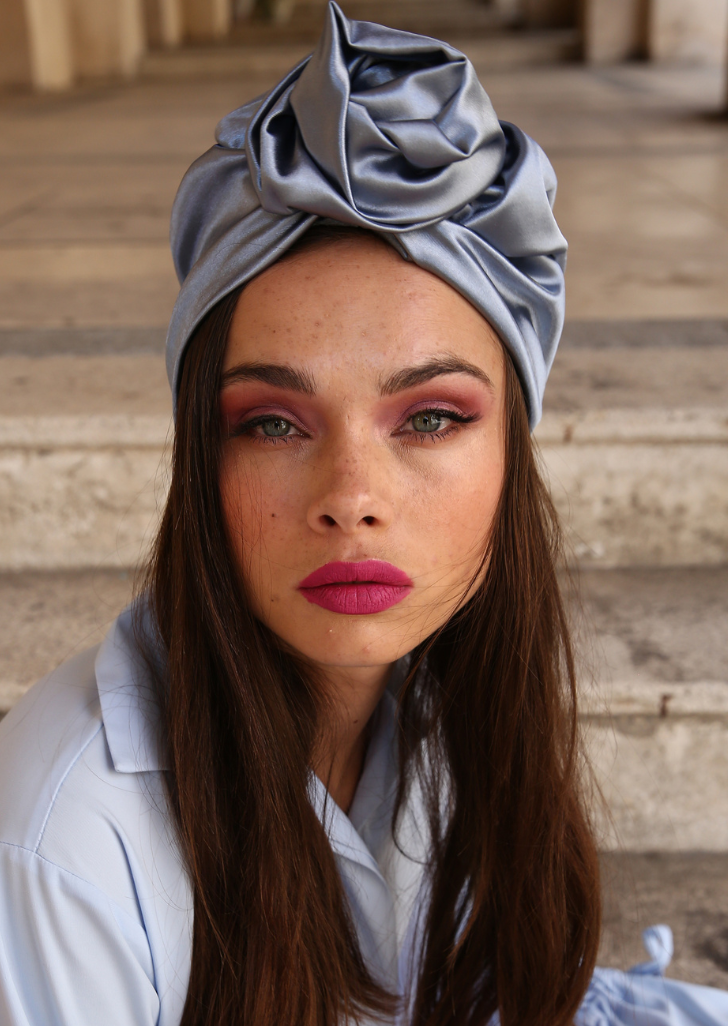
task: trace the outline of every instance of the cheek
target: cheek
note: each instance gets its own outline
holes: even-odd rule
[[[256,524],[256,532],[260,533],[262,518],[262,494],[260,476],[255,468],[251,468],[239,458],[234,450],[225,454],[221,462],[220,475],[220,489],[222,506],[226,527],[235,551],[239,550],[243,540],[250,536],[252,525]]]
[[[457,459],[445,460],[435,468],[408,503],[416,522],[416,530],[431,568],[450,569],[454,579],[470,576],[482,558],[502,489],[504,468],[501,447],[474,446],[471,450],[459,454]]]
[[[277,472],[273,463],[264,457],[252,460],[245,459],[233,450],[224,455],[221,465],[220,480],[221,499],[225,524],[232,547],[246,575],[253,580],[260,578],[261,561],[266,557],[266,563],[275,566],[275,552],[281,545],[285,545],[291,529],[291,519],[294,502],[290,482]],[[266,566],[266,576],[270,578],[270,567]]]

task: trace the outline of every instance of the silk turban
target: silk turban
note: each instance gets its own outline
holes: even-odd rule
[[[349,21],[332,1],[318,47],[267,94],[228,114],[217,127],[216,144],[192,164],[181,183],[172,212],[171,245],[181,287],[167,337],[167,369],[175,398],[183,352],[196,326],[217,301],[274,262],[315,223],[322,219],[373,230],[409,260],[439,276],[466,297],[492,324],[513,357],[526,397],[531,427],[540,419],[543,391],[563,325],[566,243],[552,214],[557,178],[539,145],[512,124],[500,122],[467,57],[443,42],[365,22]]]

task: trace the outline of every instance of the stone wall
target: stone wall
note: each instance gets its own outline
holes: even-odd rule
[[[232,18],[232,0],[3,0],[0,10],[0,86],[29,86],[39,90],[63,90],[84,79],[134,76],[138,70],[140,59],[148,46],[176,46],[185,40],[200,41],[220,39],[228,33]]]
[[[39,90],[67,89],[81,79],[135,75],[146,48],[175,47],[186,41],[195,43],[225,39],[235,18],[248,17],[256,0],[4,0],[0,8],[0,85],[29,86]],[[584,58],[588,64],[610,64],[641,57],[658,62],[712,65],[725,63],[728,46],[728,0],[484,0],[480,5],[471,0],[472,11],[488,9],[494,13],[494,29],[519,26],[528,32],[557,30],[580,25]],[[326,0],[268,0],[264,6],[270,20],[281,25],[300,9],[319,8]],[[429,6],[416,0],[395,0],[409,8]],[[386,20],[393,0],[376,17]]]
[[[725,62],[728,48],[728,0],[582,0],[581,18],[585,59],[588,63],[608,64],[636,58],[646,58],[655,62],[706,65],[717,65]]]

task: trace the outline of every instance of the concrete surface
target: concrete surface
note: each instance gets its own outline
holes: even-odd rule
[[[647,565],[662,566],[725,562],[728,558],[728,455],[726,414],[722,407],[698,415],[689,410],[606,411],[605,417],[594,411],[579,417],[546,419],[536,433],[551,491],[565,527],[569,551],[587,564],[604,566]],[[559,429],[564,441],[557,441]]]
[[[6,711],[30,684],[73,655],[99,642],[115,617],[131,598],[133,577],[125,571],[96,571],[59,574],[44,573],[16,575],[0,574],[0,711]]]
[[[728,325],[722,321],[639,321],[607,322],[596,320],[568,324],[548,381],[544,409],[551,414],[587,410],[654,408],[680,409],[728,407]],[[113,412],[133,414],[169,412],[170,404],[163,359],[164,330],[160,328],[110,327],[104,328],[32,328],[0,329],[0,412],[6,415]]]
[[[658,410],[631,414],[545,416],[537,435],[548,480],[566,528],[567,547],[571,557],[593,566],[721,564],[728,558],[728,430],[722,410],[668,413]],[[152,531],[167,487],[171,426],[168,415],[115,415],[102,413],[78,415],[0,416],[0,569],[135,566]]]
[[[580,659],[583,710],[587,716],[601,716],[609,711],[605,701],[618,702],[628,684],[638,696],[640,688],[661,688],[669,692],[710,682],[728,691],[728,567],[656,569],[582,570],[565,582]],[[132,595],[134,577],[126,571],[108,570],[86,571],[0,573],[0,681],[24,689],[71,654],[95,642]],[[616,713],[658,714],[659,707],[615,705]],[[8,708],[8,699],[0,698],[0,708]]]
[[[176,186],[189,163],[212,143],[214,123],[224,114],[274,82],[283,69],[273,62],[226,78],[188,80],[184,78],[80,89],[63,98],[0,95],[0,327],[164,327],[177,289],[167,243],[168,214]],[[606,70],[567,66],[492,71],[472,53],[500,116],[520,125],[543,144],[561,179],[555,211],[571,244],[568,275],[568,314],[575,319],[719,318],[728,316],[728,257],[726,124],[712,116],[724,101],[721,75],[708,69],[663,70],[635,65]]]
[[[725,43],[728,32],[728,3],[724,0],[691,0],[687,4],[680,0],[652,0],[648,17],[648,52],[651,59],[658,61],[721,65],[726,59]]]
[[[605,899],[603,933],[598,964],[625,969],[647,959],[641,943],[641,931],[649,925],[665,923],[672,927],[675,944],[675,955],[666,975],[689,982],[728,989],[728,854],[696,853],[610,853],[602,856],[603,891]]]
[[[579,647],[582,654],[582,677],[600,682],[601,686],[630,682],[696,683],[702,681],[728,681],[728,567],[717,567],[603,570],[582,570],[575,576],[571,600]]]
[[[475,38],[465,43],[501,117],[518,124],[543,144],[560,177],[556,213],[570,242],[566,336],[551,378],[540,440],[559,506],[570,519],[572,551],[595,566],[659,562],[661,569],[585,572],[586,608],[596,624],[596,640],[582,642],[583,712],[599,777],[609,791],[616,831],[602,819],[603,843],[636,849],[728,846],[723,780],[728,780],[725,566],[728,519],[725,412],[728,388],[728,124],[716,115],[724,99],[721,73],[708,69],[523,67],[545,55],[542,39],[531,53]],[[31,679],[97,635],[128,594],[130,583],[112,568],[134,563],[164,492],[163,446],[168,436],[169,399],[159,352],[177,287],[167,244],[169,208],[187,164],[211,144],[217,119],[275,82],[309,45],[293,38],[286,47],[218,47],[154,56],[134,84],[85,87],[60,98],[0,94],[0,369],[0,565],[48,567],[65,558],[74,572],[4,574],[0,579],[0,663],[6,705]],[[676,889],[682,862],[667,860],[659,866],[638,860],[641,893],[651,894],[651,879]],[[722,942],[717,933],[702,938],[716,952]],[[680,562],[704,563],[694,570],[674,568]],[[549,47],[570,45],[552,36]]]
[[[664,718],[656,711],[649,715],[608,715],[588,718],[584,730],[591,767],[598,789],[593,800],[595,824],[600,845],[604,850],[651,851],[673,851],[696,850],[728,852],[728,716],[725,712],[727,681],[716,686],[722,693],[722,705],[697,714],[672,713],[668,704]],[[671,696],[673,688],[662,685],[656,688],[655,700],[661,695]]]
[[[536,435],[554,498],[566,526],[569,553],[584,562],[600,566],[718,564],[728,561],[728,419],[725,401],[728,367],[727,348],[706,346],[691,363],[689,350],[667,348],[649,387],[642,390],[640,372],[648,373],[652,350],[566,350],[554,374],[554,403],[549,403]],[[147,353],[113,354],[101,356],[0,357],[0,569],[134,566],[154,524],[168,478],[168,444],[171,439],[170,400],[161,357]],[[701,398],[717,405],[697,405]]]
[[[638,853],[623,851],[603,853],[604,927],[599,964],[626,968],[646,958],[640,942],[641,929],[663,921],[673,928],[676,955],[667,975],[703,984],[728,988],[728,854],[698,852]],[[722,629],[728,602],[726,572],[705,571],[595,572],[584,574],[581,585],[598,634],[598,643],[613,659],[612,671],[623,677],[627,673],[686,679],[714,674],[728,665],[728,633]],[[115,572],[0,575],[0,707],[6,708],[28,684],[71,655],[99,641],[116,613],[128,600],[134,583],[128,574]],[[716,653],[723,662],[714,666],[711,653]]]
[[[595,799],[594,807],[602,846],[606,849],[681,851],[694,849],[728,851],[728,582],[728,567],[645,570],[582,571],[579,581],[583,601],[573,600],[580,658],[582,722],[596,778],[609,812]]]
[[[401,30],[419,32],[449,39],[455,32],[468,33],[476,37],[497,30],[508,20],[507,14],[496,5],[475,0],[449,0],[445,6],[438,0],[343,0],[340,6],[346,16],[352,19],[379,22]],[[278,23],[267,23],[255,18],[249,21],[240,21],[232,26],[231,41],[249,45],[275,46],[280,39],[297,38],[314,45],[323,26],[326,15],[326,0],[296,0],[289,8],[288,17],[279,19]]]
[[[671,689],[710,681],[728,690],[728,567],[683,569],[582,570],[567,587],[579,650],[584,710],[589,716],[606,713],[605,700],[628,685]],[[124,570],[0,573],[0,681],[23,689],[79,649],[94,643],[131,596],[134,577]],[[632,711],[642,714],[651,710],[640,705]],[[8,708],[9,699],[0,697],[0,708]]]
[[[584,60],[591,65],[613,65],[645,55],[647,47],[647,23],[646,12],[639,0],[584,0],[581,7],[581,19]]]
[[[581,571],[570,605],[578,644],[582,721],[596,780],[610,809],[607,815],[595,795],[594,808],[600,843],[605,850],[648,851],[728,851],[728,631],[728,567],[688,569]],[[132,576],[108,570],[91,572],[0,574],[0,711],[9,708],[33,681],[74,653],[97,642],[132,593]]]
[[[571,244],[567,277],[568,313],[577,344],[565,343],[552,374],[540,436],[559,507],[569,519],[571,547],[578,557],[602,565],[719,562],[728,558],[728,478],[723,412],[728,396],[728,348],[721,342],[728,313],[727,125],[713,116],[722,101],[721,77],[708,69],[664,70],[633,65],[609,70],[572,66],[495,68],[487,39],[466,44],[501,116],[519,124],[543,143],[560,177],[557,215]],[[296,57],[287,47],[264,46],[252,60],[250,48],[223,47],[156,55],[144,81],[79,89],[63,98],[0,95],[0,352],[0,413],[2,426],[0,567],[133,564],[155,512],[154,484],[166,431],[156,418],[145,439],[141,417],[163,418],[170,411],[163,370],[154,357],[177,290],[167,242],[169,208],[178,182],[188,163],[211,143],[217,118],[273,82]],[[35,433],[25,417],[89,417],[87,423],[42,423]],[[679,344],[665,344],[664,324],[678,319],[684,330]],[[79,332],[75,355],[52,347]],[[121,351],[109,331],[133,343]],[[113,439],[113,425],[134,445]],[[119,415],[129,423],[98,420]]]
[[[41,358],[21,356],[0,356],[0,414],[4,417],[68,416],[91,417],[101,414],[114,414],[130,418],[141,416],[165,415],[171,418],[171,398],[162,355],[139,353],[132,355],[52,355]]]
[[[137,419],[87,416],[80,418],[0,418],[0,439],[9,426],[12,442],[0,442],[0,567],[8,569],[70,567],[131,567],[138,563],[148,539],[154,534],[168,481],[163,453],[169,418],[142,417]]]
[[[316,37],[301,40],[302,33],[293,28],[281,28],[257,23],[246,27],[245,45],[237,47],[225,46],[187,48],[171,54],[155,52],[148,53],[142,62],[142,74],[147,81],[166,81],[180,78],[207,81],[254,73],[268,76],[273,73],[280,78],[312,50]],[[578,32],[572,29],[532,33],[520,32],[494,34],[489,38],[479,38],[477,31],[467,39],[443,33],[457,48],[467,51],[471,59],[493,72],[525,67],[548,66],[578,60],[580,49]],[[276,46],[266,45],[269,29],[282,39]],[[262,36],[262,45],[256,39]]]
[[[547,387],[544,418],[536,433],[558,507],[567,525],[570,550],[578,558],[598,566],[722,563],[728,558],[728,329],[719,321],[579,321],[568,326]],[[170,399],[162,355],[162,328],[108,328],[19,328],[0,331],[0,523],[0,567],[10,569],[134,564],[153,523],[165,482],[164,444],[170,439]]]

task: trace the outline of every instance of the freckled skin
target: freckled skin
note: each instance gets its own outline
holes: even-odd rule
[[[502,485],[504,364],[501,345],[491,327],[465,299],[439,278],[403,260],[385,243],[365,238],[315,247],[275,264],[245,287],[235,312],[225,359],[225,372],[243,363],[282,364],[307,372],[317,383],[313,398],[250,380],[223,387],[224,423],[244,422],[249,410],[293,420],[296,434],[270,442],[261,428],[232,435],[224,444],[220,486],[227,525],[257,615],[287,644],[330,674],[382,671],[444,623],[461,601],[478,567]],[[355,616],[332,612],[308,602],[298,590],[300,580],[331,560],[356,561],[372,558],[388,561],[408,573],[415,586],[403,601],[380,613]],[[391,374],[447,355],[468,361],[489,375],[493,388],[465,373],[441,375],[396,395],[382,397],[379,384]],[[422,437],[405,418],[414,405],[430,409],[443,406],[475,416],[471,423],[457,423],[445,438]]]

